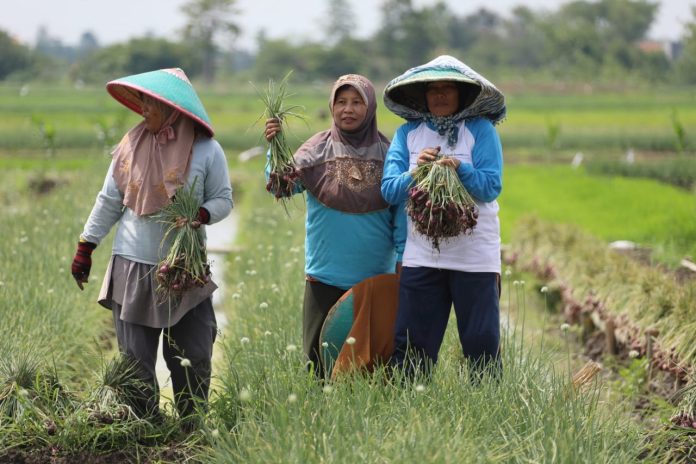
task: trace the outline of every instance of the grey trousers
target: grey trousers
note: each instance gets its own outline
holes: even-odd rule
[[[217,331],[217,326],[211,299],[208,298],[185,314],[177,324],[168,328],[153,328],[120,320],[121,305],[114,303],[112,309],[115,329],[120,352],[136,360],[138,367],[138,377],[149,387],[138,400],[136,406],[137,412],[143,415],[150,415],[159,413],[159,388],[156,377],[156,369],[157,351],[160,334],[164,331],[163,342],[163,356],[171,375],[175,404],[181,419],[192,415],[197,405],[204,406],[207,401],[210,384],[212,351]],[[188,359],[190,366],[182,366],[182,359]]]

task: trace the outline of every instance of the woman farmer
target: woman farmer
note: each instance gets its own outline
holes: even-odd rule
[[[502,188],[502,148],[494,125],[503,118],[506,110],[503,95],[496,87],[469,67],[451,56],[441,56],[428,63],[411,69],[387,84],[384,94],[384,103],[391,111],[407,120],[397,131],[387,155],[381,189],[384,198],[393,205],[404,202],[413,183],[412,172],[417,166],[434,161],[445,164],[455,171],[464,186],[474,199],[479,212],[478,222],[472,232],[442,241],[437,252],[429,239],[415,231],[410,217],[399,290],[399,304],[395,333],[395,353],[391,362],[411,375],[417,370],[427,373],[436,362],[447,324],[452,304],[454,304],[459,338],[463,353],[477,369],[492,361],[499,366],[499,335],[500,239],[497,198]]]
[[[152,216],[171,202],[177,188],[194,186],[194,193],[200,204],[198,220],[192,222],[192,227],[218,222],[228,215],[232,207],[232,193],[225,156],[221,147],[213,138],[213,128],[202,104],[182,69],[163,69],[117,79],[107,84],[107,90],[117,101],[143,116],[143,121],[128,131],[116,148],[104,183],[82,232],[72,266],[72,274],[81,290],[87,281],[91,266],[91,253],[117,222],[110,263],[104,279],[98,302],[112,311],[120,351],[136,361],[139,377],[146,387],[135,407],[140,415],[158,415],[159,396],[155,368],[159,336],[165,328],[163,355],[171,374],[175,401],[180,417],[184,418],[194,413],[195,400],[206,401],[210,382],[212,348],[217,329],[211,299],[216,286],[212,281],[185,291],[179,299],[163,302],[157,297],[154,267],[167,255],[168,247],[160,247],[166,226]]]
[[[317,133],[300,146],[294,157],[295,166],[301,183],[294,193],[306,192],[307,206],[305,249],[305,267],[306,281],[303,308],[303,349],[317,376],[322,379],[326,373],[320,357],[320,332],[329,310],[347,290],[363,280],[379,274],[393,273],[401,259],[405,237],[405,219],[396,206],[390,208],[379,193],[384,160],[390,141],[377,129],[375,91],[371,82],[363,76],[351,74],[341,77],[335,82],[330,93],[329,106],[333,119],[330,129]],[[266,121],[265,136],[269,142],[281,129],[279,122],[273,118]],[[267,180],[270,172],[267,165],[266,172]]]

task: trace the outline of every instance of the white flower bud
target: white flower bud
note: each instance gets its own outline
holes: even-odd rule
[[[245,402],[250,401],[252,397],[251,393],[248,388],[242,388],[239,394],[239,397],[240,401]]]

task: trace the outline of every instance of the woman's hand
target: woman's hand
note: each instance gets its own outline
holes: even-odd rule
[[[418,156],[417,160],[417,164],[420,165],[426,164],[426,163],[435,161],[440,151],[440,147],[438,146],[436,147],[426,148],[421,151]]]
[[[274,118],[266,119],[265,125],[265,129],[264,136],[269,143],[281,130],[281,125],[278,119]]]
[[[458,159],[453,157],[444,157],[435,162],[439,164],[452,167],[455,171],[459,166],[462,162]]]

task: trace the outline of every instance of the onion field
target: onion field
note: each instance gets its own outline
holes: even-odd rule
[[[0,376],[0,462],[127,462],[276,463],[421,462],[444,463],[693,462],[696,458],[696,278],[678,266],[684,258],[696,258],[696,192],[650,179],[619,177],[588,172],[583,164],[592,159],[623,159],[630,147],[640,161],[682,158],[696,164],[696,95],[685,89],[536,93],[515,90],[508,97],[508,118],[499,126],[505,157],[503,193],[499,199],[504,246],[501,306],[503,377],[471,383],[451,319],[433,379],[408,382],[381,371],[321,384],[308,374],[301,352],[301,317],[304,282],[304,199],[299,195],[282,207],[264,188],[263,155],[240,159],[240,153],[261,143],[263,105],[249,83],[232,83],[200,92],[227,156],[233,184],[237,225],[234,245],[224,256],[221,300],[214,309],[227,320],[216,341],[209,410],[200,412],[202,426],[191,434],[183,431],[170,398],[163,394],[164,422],[153,424],[125,412],[117,397],[128,390],[122,379],[110,313],[95,302],[110,254],[110,236],[94,251],[90,281],[80,293],[69,271],[76,243],[110,162],[108,150],[138,118],[127,113],[100,88],[0,85]],[[292,144],[329,125],[327,107],[329,85],[297,85],[292,102],[304,106],[308,122],[292,124]],[[391,137],[400,121],[380,106],[378,117],[382,131]],[[609,243],[630,240],[631,250],[616,251]],[[679,152],[675,123],[687,129]],[[588,366],[602,366],[597,375],[582,377]],[[585,161],[570,164],[580,151]]]

